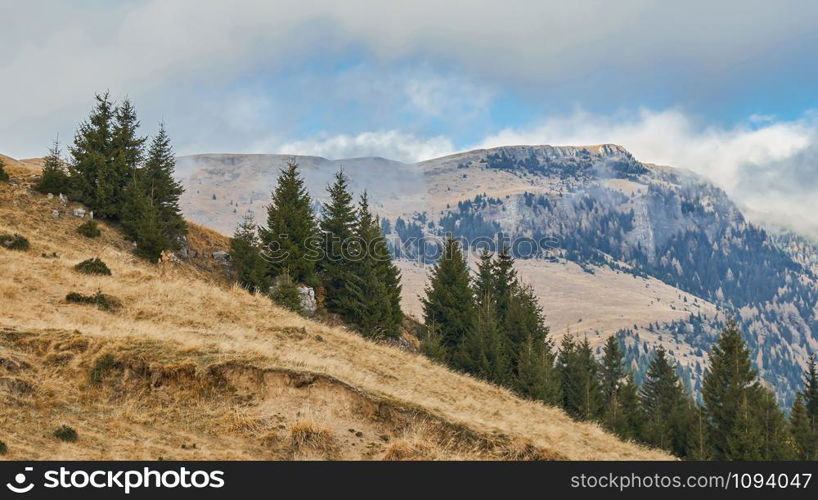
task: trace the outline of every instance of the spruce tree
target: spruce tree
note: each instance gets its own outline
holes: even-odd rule
[[[794,457],[798,460],[818,460],[818,434],[811,420],[804,402],[803,394],[798,393],[791,409],[790,425],[793,442],[793,451]]]
[[[633,375],[629,373],[624,381],[620,386],[618,394],[618,411],[617,418],[609,420],[611,430],[624,439],[629,440],[639,440],[643,434],[644,420],[644,416],[639,398],[639,390],[638,386],[634,380]]]
[[[755,417],[753,407],[759,395],[759,387],[749,354],[735,320],[730,320],[724,328],[718,341],[710,353],[710,366],[703,379],[702,395],[710,424],[714,458],[721,460],[757,460],[761,458],[761,430]]]
[[[804,401],[808,414],[813,423],[813,427],[818,419],[818,368],[816,368],[816,359],[814,354],[810,354],[808,366],[804,374],[804,382],[805,386],[803,391]]]
[[[109,180],[111,187],[110,197],[108,201],[109,211],[114,213],[117,217],[121,218],[125,191],[135,173],[137,168],[141,166],[144,156],[144,146],[146,138],[137,136],[137,131],[140,125],[135,109],[129,100],[125,99],[123,103],[115,109],[112,124],[111,151],[112,157]],[[154,200],[157,207],[161,206]]]
[[[164,251],[171,247],[168,240],[163,230],[162,223],[160,219],[160,212],[149,197],[143,193],[138,192],[134,201],[135,209],[133,224],[133,231],[135,238],[136,245],[135,254],[152,262],[157,262]]]
[[[160,124],[159,131],[152,141],[148,153],[144,166],[140,171],[142,177],[141,181],[158,212],[163,232],[171,248],[178,249],[181,237],[187,233],[186,224],[182,216],[179,204],[179,199],[184,190],[180,183],[174,178],[175,158],[164,124]],[[138,151],[144,139],[132,138],[128,141],[123,138],[122,155],[127,157],[128,163],[140,161],[140,156]]]
[[[474,290],[474,294],[477,300],[477,305],[482,305],[484,300],[488,299],[493,301],[496,293],[496,288],[494,280],[494,267],[493,256],[488,250],[484,248],[479,255],[480,262],[478,264],[473,286]]]
[[[257,234],[257,227],[251,213],[246,213],[230,241],[230,259],[238,284],[252,293],[266,292],[270,287],[270,283],[266,275],[266,263],[261,256],[259,240]]]
[[[757,398],[754,402],[754,411],[761,436],[761,445],[760,456],[762,460],[787,460],[794,457],[792,447],[787,444],[791,437],[788,423],[786,417],[779,407],[773,392],[765,387],[759,385]]]
[[[707,416],[704,408],[690,400],[688,410],[689,420],[685,458],[690,460],[701,461],[711,460],[712,456],[711,453],[709,437],[709,426],[707,420]]]
[[[328,188],[329,200],[324,203],[320,223],[322,254],[320,265],[321,275],[326,292],[326,305],[329,310],[341,314],[340,305],[347,293],[346,285],[350,279],[349,275],[351,262],[348,250],[354,234],[356,222],[356,214],[347,180],[342,170],[335,175],[335,182]]]
[[[425,290],[425,296],[421,299],[424,312],[424,320],[427,325],[434,324],[440,333],[442,341],[450,359],[473,327],[475,306],[473,293],[470,287],[469,271],[459,244],[450,233],[446,238],[441,256],[431,271],[429,283]]]
[[[302,315],[305,313],[298,287],[290,276],[289,272],[285,269],[276,279],[271,291],[270,296],[273,301],[280,306],[291,311]]]
[[[613,430],[623,427],[621,420],[625,418],[621,406],[621,391],[625,376],[624,357],[615,335],[607,338],[603,351],[603,356],[601,366],[602,389],[603,395],[603,422],[607,428]]]
[[[5,170],[5,162],[0,157],[0,182],[9,182],[10,179],[8,174]]]
[[[68,193],[70,188],[68,176],[63,165],[59,143],[56,139],[44,160],[41,177],[35,188],[38,191],[45,194],[61,194]]]
[[[506,245],[502,244],[500,250],[497,254],[496,260],[493,266],[493,280],[494,288],[492,295],[495,300],[499,325],[504,325],[507,321],[514,291],[519,283],[517,278],[517,274],[514,268],[514,259],[512,258]],[[525,339],[525,335],[511,340],[515,346],[519,346]]]
[[[448,354],[442,342],[442,338],[434,324],[430,325],[427,325],[424,337],[421,343],[421,352],[432,361],[446,365]]]
[[[489,297],[485,297],[477,309],[477,314],[473,325],[460,345],[453,361],[454,367],[489,381],[499,384],[507,383],[509,370],[502,338],[497,323],[496,313],[493,302]]]
[[[317,227],[312,210],[312,201],[305,187],[297,165],[294,161],[290,161],[285,169],[282,169],[267,210],[267,227],[261,230],[261,238],[265,248],[265,258],[269,261],[268,272],[270,276],[276,276],[288,270],[292,280],[313,286],[317,284],[315,269],[319,256]]]
[[[366,192],[359,202],[354,238],[354,242],[357,249],[354,261],[349,263],[349,271],[345,289],[346,293],[338,299],[337,306],[344,318],[359,328],[364,335],[374,338],[396,338],[399,334],[398,330],[402,315],[400,308],[400,278],[398,269],[392,261],[386,242],[381,232],[379,221],[370,211]]]
[[[599,368],[587,339],[577,343],[571,335],[566,335],[562,341],[558,358],[558,364],[562,386],[563,407],[570,416],[582,420],[594,420],[600,417],[602,406],[602,392],[598,377],[599,373]]]
[[[522,345],[522,349],[518,356],[517,371],[513,386],[521,395],[555,406],[561,404],[561,389],[558,371],[555,366],[555,357],[552,351],[550,341],[536,340],[530,335]]]
[[[70,149],[72,159],[69,165],[69,173],[72,189],[71,197],[88,205],[101,217],[115,217],[117,212],[113,197],[117,180],[114,169],[113,127],[114,107],[107,93],[95,95],[96,103],[88,119],[80,125],[75,135],[74,142]]]
[[[675,365],[666,354],[665,348],[659,347],[655,352],[640,391],[640,398],[646,419],[643,438],[645,442],[671,452],[679,456],[684,456],[686,450],[687,432],[687,396],[676,371]]]

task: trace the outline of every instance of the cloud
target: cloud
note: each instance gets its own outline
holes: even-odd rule
[[[421,138],[395,130],[386,131],[366,132],[356,135],[338,135],[324,138],[320,137],[288,143],[280,146],[275,150],[281,154],[308,155],[322,156],[331,159],[338,159],[371,156],[379,156],[399,161],[412,162],[427,158],[432,158],[449,154],[454,151],[453,143],[447,138],[442,136],[427,138]]]

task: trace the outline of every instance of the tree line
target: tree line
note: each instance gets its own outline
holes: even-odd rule
[[[505,386],[525,397],[563,408],[569,415],[578,420],[595,421],[622,438],[660,448],[683,458],[695,460],[818,460],[818,372],[813,355],[805,372],[803,386],[787,416],[778,405],[774,393],[760,383],[736,321],[728,322],[710,353],[710,365],[704,376],[701,404],[684,388],[675,364],[662,347],[657,349],[640,387],[635,383],[633,374],[625,364],[623,351],[616,336],[609,337],[598,361],[588,340],[566,335],[555,349],[542,312],[530,287],[522,283],[514,271],[513,259],[503,247],[495,255],[482,251],[473,277],[464,254],[455,238],[448,236],[422,299],[426,331],[422,346],[425,355],[456,370]]]
[[[400,273],[394,263],[378,219],[371,210],[366,192],[361,194],[356,205],[344,171],[337,172],[333,183],[327,188],[328,200],[322,204],[319,216],[313,213],[313,201],[306,189],[296,163],[292,161],[281,171],[267,208],[266,226],[259,227],[250,214],[246,215],[233,234],[230,251],[232,266],[238,283],[251,292],[269,294],[277,303],[301,313],[302,306],[295,283],[299,283],[315,288],[321,307],[335,314],[369,338],[397,338],[403,315],[400,306]]]
[[[183,188],[174,178],[175,160],[169,136],[163,124],[148,146],[148,138],[138,135],[140,124],[134,107],[128,98],[118,105],[110,100],[108,93],[95,95],[96,102],[88,118],[81,123],[69,148],[70,158],[67,163],[63,161],[59,144],[56,140],[44,160],[42,175],[35,189],[43,193],[63,194],[88,206],[97,217],[120,223],[126,235],[136,243],[136,254],[152,261],[158,260],[163,251],[179,249],[187,232],[186,224],[181,214],[179,203]]]

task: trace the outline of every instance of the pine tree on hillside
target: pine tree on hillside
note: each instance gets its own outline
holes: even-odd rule
[[[179,200],[184,190],[180,183],[174,178],[175,164],[175,157],[164,124],[160,124],[159,130],[151,143],[144,166],[140,171],[141,181],[158,212],[163,232],[171,248],[178,249],[180,238],[187,233],[187,227],[181,212]],[[139,161],[139,155],[137,151],[145,140],[132,138],[123,143],[123,155],[128,157],[128,162]]]
[[[634,379],[632,374],[628,374],[625,380],[620,386],[618,396],[618,410],[617,418],[609,420],[610,429],[624,439],[631,440],[637,440],[643,435],[644,421],[644,415],[642,411],[639,396],[639,389]]]
[[[493,296],[496,304],[498,323],[502,326],[507,322],[509,314],[509,310],[513,294],[519,283],[517,278],[517,274],[514,268],[514,260],[511,256],[507,247],[503,245],[497,254],[493,269],[493,281],[494,285]],[[526,338],[522,336],[514,340],[516,345],[520,345]]]
[[[431,272],[429,283],[425,290],[425,297],[421,298],[424,312],[424,320],[427,325],[434,324],[441,335],[442,341],[450,359],[456,351],[460,344],[473,327],[475,306],[473,294],[471,288],[468,268],[459,244],[450,234],[445,241],[443,251]]]
[[[507,288],[506,311],[501,315],[498,308],[498,324],[504,329],[505,335],[503,340],[512,371],[517,371],[519,353],[522,352],[522,348],[529,338],[537,345],[546,343],[550,331],[545,325],[545,318],[535,292],[530,286],[520,284],[514,276],[514,282],[507,286],[499,285],[503,279],[509,279],[509,274],[501,274],[495,277],[500,289]],[[550,352],[550,343],[548,343]]]
[[[804,398],[802,394],[798,393],[791,409],[790,425],[793,441],[793,451],[795,459],[800,460],[818,460],[818,433],[814,425],[809,416],[808,411],[804,403]]]
[[[349,246],[354,235],[356,220],[356,214],[347,180],[342,170],[336,173],[334,184],[328,187],[329,200],[324,203],[320,223],[322,254],[322,258],[319,264],[321,275],[326,292],[326,306],[331,311],[340,313],[340,303],[346,294],[346,285],[349,280],[350,264]]]
[[[501,333],[497,324],[496,313],[493,302],[489,297],[485,297],[477,309],[477,314],[473,326],[461,343],[454,357],[453,362],[454,367],[489,381],[499,384],[508,383],[509,369]]]
[[[494,267],[493,256],[488,250],[484,248],[479,255],[480,262],[478,264],[473,286],[476,299],[479,306],[483,305],[483,300],[490,300],[494,301],[494,297],[496,292],[496,288],[494,280]]]
[[[358,209],[354,241],[356,248],[354,261],[349,263],[348,279],[345,285],[345,294],[337,300],[337,306],[343,317],[349,322],[357,326],[365,336],[376,338],[393,338],[399,335],[398,329],[402,316],[400,308],[400,278],[398,269],[391,260],[391,255],[381,232],[378,219],[370,212],[367,196],[365,192],[361,197]]]
[[[437,329],[435,324],[427,325],[421,345],[421,352],[432,361],[443,364],[447,363],[448,354],[442,342],[442,338]]]
[[[722,460],[757,460],[761,458],[761,432],[755,418],[753,406],[759,397],[759,386],[751,363],[749,351],[746,347],[735,321],[731,320],[727,323],[718,341],[710,353],[710,367],[706,372],[703,380],[702,395],[710,424],[714,458]]]
[[[136,190],[133,202],[135,209],[132,229],[136,245],[135,254],[152,262],[157,262],[164,251],[170,248],[170,244],[164,232],[159,211],[149,196],[140,190]]]
[[[68,193],[70,187],[69,182],[69,178],[63,165],[59,143],[56,139],[44,160],[41,177],[34,189],[45,194],[61,194]]]
[[[293,281],[312,285],[316,285],[315,266],[319,256],[317,227],[312,210],[312,202],[295,162],[291,160],[286,168],[282,169],[267,210],[267,227],[261,230],[261,238],[265,248],[265,257],[269,263],[269,276],[276,276],[288,270]]]
[[[137,118],[136,110],[127,98],[122,104],[115,109],[112,125],[112,131],[111,146],[113,155],[110,175],[111,191],[109,203],[111,207],[111,211],[121,218],[125,191],[143,160],[144,156],[144,146],[147,139],[136,134],[140,124]]]
[[[758,395],[754,403],[754,409],[761,436],[761,459],[769,461],[774,460],[788,460],[794,457],[794,451],[788,442],[791,438],[789,427],[786,417],[779,407],[773,392],[765,387],[759,386]]]
[[[523,344],[517,358],[518,359],[516,377],[513,387],[521,394],[532,399],[541,401],[549,405],[556,406],[562,402],[561,383],[558,370],[555,365],[555,358],[549,341],[536,340],[530,335]]]
[[[623,427],[619,420],[625,419],[621,406],[621,391],[626,374],[624,366],[624,356],[616,336],[611,336],[607,340],[603,350],[603,356],[601,366],[602,387],[604,408],[603,413],[603,422],[607,428],[613,430],[618,427]]]
[[[5,163],[0,157],[0,182],[8,182],[10,179],[8,174],[5,170]]]
[[[240,286],[253,293],[266,292],[270,287],[270,283],[266,274],[267,266],[260,253],[260,244],[257,234],[257,227],[251,213],[246,213],[230,241],[230,261],[236,275],[236,279]]]
[[[297,284],[291,278],[289,272],[285,269],[276,279],[270,293],[271,299],[278,305],[296,313],[303,315],[305,311],[302,303],[301,298]]]
[[[602,406],[602,392],[598,377],[599,368],[587,339],[577,343],[571,335],[566,335],[562,341],[558,358],[558,364],[562,386],[563,407],[569,415],[581,420],[594,420],[600,417]]]
[[[808,414],[813,423],[814,427],[818,421],[818,369],[816,366],[816,359],[814,354],[810,354],[808,366],[804,374],[804,382],[805,386],[803,391],[804,401]]]
[[[95,95],[96,103],[87,121],[83,122],[75,134],[74,143],[70,148],[72,160],[69,165],[69,172],[72,188],[71,197],[88,205],[101,217],[115,217],[118,213],[113,203],[114,187],[116,180],[113,164],[114,159],[112,122],[114,115],[114,107],[107,93]]]
[[[689,403],[688,416],[689,414],[686,453],[684,458],[697,461],[704,461],[712,459],[709,432],[710,429],[708,424],[705,409],[691,400]]]
[[[647,443],[669,451],[679,456],[684,456],[686,452],[687,429],[687,409],[688,399],[683,386],[676,371],[675,365],[668,357],[664,348],[659,347],[656,351],[647,372],[640,391],[640,398],[646,418],[643,439]]]

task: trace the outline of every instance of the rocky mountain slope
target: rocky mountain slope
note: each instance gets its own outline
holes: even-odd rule
[[[471,151],[410,165],[374,158],[330,161],[322,158],[298,157],[311,193],[321,198],[333,172],[343,166],[357,191],[368,189],[404,272],[404,299],[407,310],[418,314],[417,294],[421,293],[429,263],[434,261],[427,242],[449,232],[473,242],[490,240],[500,233],[522,244],[514,248],[523,278],[536,288],[556,337],[568,332],[586,336],[596,343],[614,333],[622,337],[634,366],[641,372],[656,345],[664,345],[679,360],[684,378],[694,392],[699,387],[710,345],[726,317],[736,315],[744,330],[761,375],[787,404],[799,382],[800,370],[809,352],[818,350],[818,285],[816,279],[814,246],[798,239],[776,237],[748,220],[722,190],[690,172],[641,163],[619,145],[579,147],[519,146]],[[180,159],[187,191],[182,207],[191,219],[229,233],[247,209],[261,218],[279,168],[292,157],[276,155],[205,155]]]
[[[28,187],[31,172],[17,170],[12,184],[0,184],[0,233],[20,233],[31,242],[26,252],[0,248],[0,438],[8,447],[7,459],[63,459],[669,459],[668,455],[618,440],[595,425],[572,422],[562,411],[513,396],[510,392],[449,371],[419,355],[366,340],[352,331],[307,320],[227,283],[210,254],[227,243],[224,237],[194,225],[190,228],[190,262],[148,264],[136,258],[116,227],[101,223],[102,237],[90,240],[75,232],[81,220],[72,215],[77,205],[33,193]],[[93,294],[99,291],[120,301],[113,311],[66,301],[69,292]],[[74,264],[97,256],[110,266],[113,276],[90,276],[74,271]],[[76,442],[61,442],[51,433],[64,424],[76,430]]]

